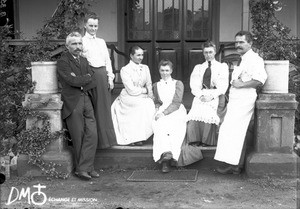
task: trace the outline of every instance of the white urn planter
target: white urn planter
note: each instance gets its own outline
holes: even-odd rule
[[[289,73],[289,61],[287,60],[267,60],[263,62],[265,63],[265,69],[268,76],[268,77],[262,89],[262,93],[267,93],[265,94],[272,93],[288,93]]]
[[[31,62],[31,66],[32,82],[35,82],[35,86],[34,91],[35,94],[48,94],[57,93],[58,91],[57,71],[56,68],[56,61],[51,61],[47,62]]]

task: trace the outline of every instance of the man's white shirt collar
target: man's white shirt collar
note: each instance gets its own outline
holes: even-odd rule
[[[254,52],[252,49],[249,49],[245,54],[241,55],[241,59],[243,59],[249,56],[252,56]]]
[[[96,37],[96,35],[92,35],[87,32],[86,31],[85,36],[90,39],[95,39]]]

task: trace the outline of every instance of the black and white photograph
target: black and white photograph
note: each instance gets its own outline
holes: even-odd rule
[[[0,209],[9,209],[169,209],[300,209],[300,0],[0,0]]]

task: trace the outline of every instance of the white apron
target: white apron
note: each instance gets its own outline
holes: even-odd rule
[[[214,159],[220,161],[228,163],[228,164],[237,165],[239,164],[241,154],[248,126],[254,111],[255,103],[257,96],[255,88],[249,88],[241,89],[231,88],[229,97],[230,101],[227,107],[227,112],[225,116],[224,121],[221,126],[219,131],[219,135],[218,139],[217,148]]]
[[[157,120],[153,120],[152,126],[154,131],[153,144],[153,158],[155,162],[159,160],[162,153],[170,151],[173,155],[173,159],[178,160],[181,150],[181,146],[185,136],[186,132],[186,111],[185,107],[181,104],[179,109],[175,111],[168,115],[164,116]],[[160,81],[157,85],[157,88],[159,96],[163,104],[159,109],[158,112],[163,112],[172,102],[175,93],[176,85],[176,80],[172,80],[168,85],[163,85]]]
[[[194,97],[191,109],[188,114],[187,117],[187,121],[193,120],[196,121],[201,121],[205,123],[214,124],[219,125],[220,119],[217,114],[217,110],[219,102],[219,98],[218,97],[214,99],[209,102],[202,102],[199,98],[195,97]]]

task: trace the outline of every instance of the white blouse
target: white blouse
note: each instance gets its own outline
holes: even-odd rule
[[[93,36],[88,33],[87,32],[83,38],[82,37],[83,45],[83,51],[82,55],[87,58],[88,61],[91,66],[96,67],[100,67],[105,66],[109,80],[112,81],[114,78],[114,76],[109,55],[109,54],[106,43],[103,39]]]
[[[144,88],[146,88],[149,96],[153,98],[152,83],[151,78],[150,71],[147,65],[141,64],[137,64],[130,60],[130,62],[125,66],[121,69],[121,78],[127,93],[130,95],[135,96],[142,94],[143,87]]]
[[[211,95],[215,98],[216,98],[220,95],[225,93],[228,87],[229,82],[228,80],[229,74],[229,70],[227,64],[218,62],[219,61],[214,60],[212,61],[211,62],[211,86],[216,88],[208,89],[203,89],[202,85],[203,81],[203,76],[208,66],[208,62],[207,61],[202,64],[199,64],[195,66],[191,75],[190,80],[190,85],[192,94],[196,97],[199,98],[204,95]]]

